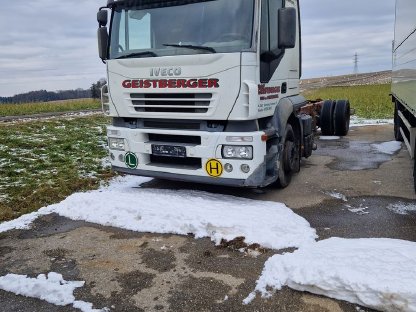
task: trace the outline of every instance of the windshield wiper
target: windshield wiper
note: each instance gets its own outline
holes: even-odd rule
[[[186,48],[195,50],[199,50],[208,51],[212,53],[216,53],[216,50],[212,47],[205,46],[191,45],[172,44],[171,44],[163,44],[163,46],[174,47],[182,48]]]
[[[142,52],[139,52],[131,53],[117,57],[116,59],[122,59],[136,57],[145,56],[147,55],[152,57],[156,57],[159,56],[155,53],[151,51],[146,51]]]

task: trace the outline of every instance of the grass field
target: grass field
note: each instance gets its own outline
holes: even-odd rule
[[[315,99],[319,98],[324,99],[349,99],[352,107],[356,109],[356,115],[365,118],[392,118],[393,108],[389,95],[390,91],[390,84],[385,84],[381,85],[369,85],[345,87],[331,87],[306,91],[302,94],[309,99]],[[80,100],[75,100],[40,103],[12,104],[0,104],[0,116],[15,116],[54,112],[59,112],[83,110],[96,109],[100,109],[100,104],[98,100],[88,99],[82,99]]]
[[[71,100],[50,102],[38,103],[12,104],[0,104],[0,117],[9,116],[16,116],[36,114],[42,113],[74,111],[94,109],[98,109],[102,106],[98,100],[90,99],[79,99],[77,100]]]
[[[344,87],[331,87],[307,91],[302,94],[309,99],[350,99],[351,107],[356,109],[356,116],[364,118],[393,118],[393,106],[389,95],[391,88],[391,84],[384,84],[380,85],[368,85]]]
[[[46,205],[58,202],[75,192],[88,190],[96,188],[113,175],[108,167],[103,164],[103,159],[107,154],[106,147],[105,126],[109,121],[104,117],[93,116],[67,119],[59,119],[18,123],[8,123],[0,124],[0,221],[10,220],[24,214],[38,209]]]

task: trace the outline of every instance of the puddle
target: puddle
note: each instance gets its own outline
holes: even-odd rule
[[[328,200],[314,207],[297,209],[295,212],[309,221],[312,227],[318,230],[319,240],[331,237],[354,238],[389,238],[416,241],[416,214],[414,210],[416,207],[414,201],[401,198],[373,196],[375,197],[364,197],[348,198],[348,204],[335,199]]]
[[[329,141],[319,142],[318,150],[315,152],[317,155],[328,156],[336,158],[334,161],[327,165],[330,169],[344,171],[353,171],[373,169],[378,169],[382,163],[392,160],[392,155],[382,153],[374,149],[371,145],[372,143],[364,141],[349,141],[344,138],[338,141]]]

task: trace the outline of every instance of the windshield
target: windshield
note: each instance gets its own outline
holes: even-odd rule
[[[253,27],[254,9],[254,0],[221,0],[196,2],[192,1],[176,1],[158,2],[151,4],[147,1],[142,1],[145,5],[130,7],[119,5],[114,10],[111,32],[110,58],[148,57],[193,54],[238,52],[251,48]]]

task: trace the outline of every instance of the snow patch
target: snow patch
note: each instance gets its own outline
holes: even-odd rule
[[[348,201],[346,196],[340,193],[333,191],[329,192],[325,192],[323,193],[334,198],[344,200],[342,201],[346,202]]]
[[[388,209],[393,212],[402,215],[406,215],[410,213],[408,212],[416,212],[416,204],[407,204],[400,202],[397,203],[388,205],[387,209]]]
[[[348,212],[349,211],[353,213],[355,213],[359,215],[366,215],[370,213],[367,211],[365,211],[369,208],[367,207],[354,208],[350,207],[352,208],[348,208]]]
[[[341,138],[340,136],[320,136],[319,139],[320,140],[326,141],[331,140],[337,140]]]
[[[355,116],[351,116],[350,125],[350,127],[367,126],[383,125],[390,124],[394,124],[394,120],[392,119],[370,119],[362,118]]]
[[[16,219],[6,222],[0,223],[0,233],[5,232],[16,229],[28,229],[32,223],[34,221],[39,217],[46,214],[50,214],[52,212],[47,208],[42,208],[36,212],[24,215]]]
[[[389,141],[391,142],[386,142],[379,144],[371,144],[371,148],[374,150],[385,154],[392,155],[399,151],[400,150],[402,146],[401,142],[395,141]]]
[[[252,300],[254,300],[256,296],[256,294],[257,293],[253,292],[251,293],[243,300],[243,304],[246,305],[252,302]]]
[[[382,311],[416,311],[416,243],[407,241],[388,239],[352,239],[332,238],[302,247],[293,253],[274,256],[267,261],[261,276],[257,282],[256,291],[260,292],[264,298],[272,295],[267,288],[278,290],[285,286],[295,289],[346,301]],[[243,303],[247,303],[254,299],[253,292]]]
[[[101,163],[101,167],[105,169],[111,168],[111,162],[109,157],[107,156],[103,158],[102,158],[100,162]]]
[[[345,206],[348,210],[350,212],[360,215],[366,215],[370,213],[366,210],[370,207],[367,206],[365,207],[364,208],[362,204],[360,204],[360,207],[353,207],[349,205],[345,205]]]
[[[198,238],[209,237],[218,245],[222,239],[229,241],[237,237],[244,237],[247,244],[257,243],[266,248],[279,249],[293,247],[298,247],[315,242],[316,232],[305,219],[299,216],[283,204],[274,202],[258,201],[196,191],[161,190],[138,188],[139,185],[152,179],[137,177],[117,178],[108,186],[95,191],[73,194],[60,203],[43,208],[37,212],[12,221],[0,224],[0,232],[16,228],[21,229],[27,228],[38,216],[51,213],[55,213],[73,220],[78,220],[140,232],[186,235],[192,233]]]
[[[92,309],[92,303],[75,300],[73,293],[76,288],[84,287],[85,281],[65,281],[61,274],[52,272],[47,275],[41,274],[36,278],[30,278],[24,275],[8,274],[4,276],[0,277],[0,289],[27,297],[35,298],[43,300],[58,306],[64,306],[72,304],[74,308],[79,309],[84,312],[101,312],[108,311],[108,308],[100,309]]]

